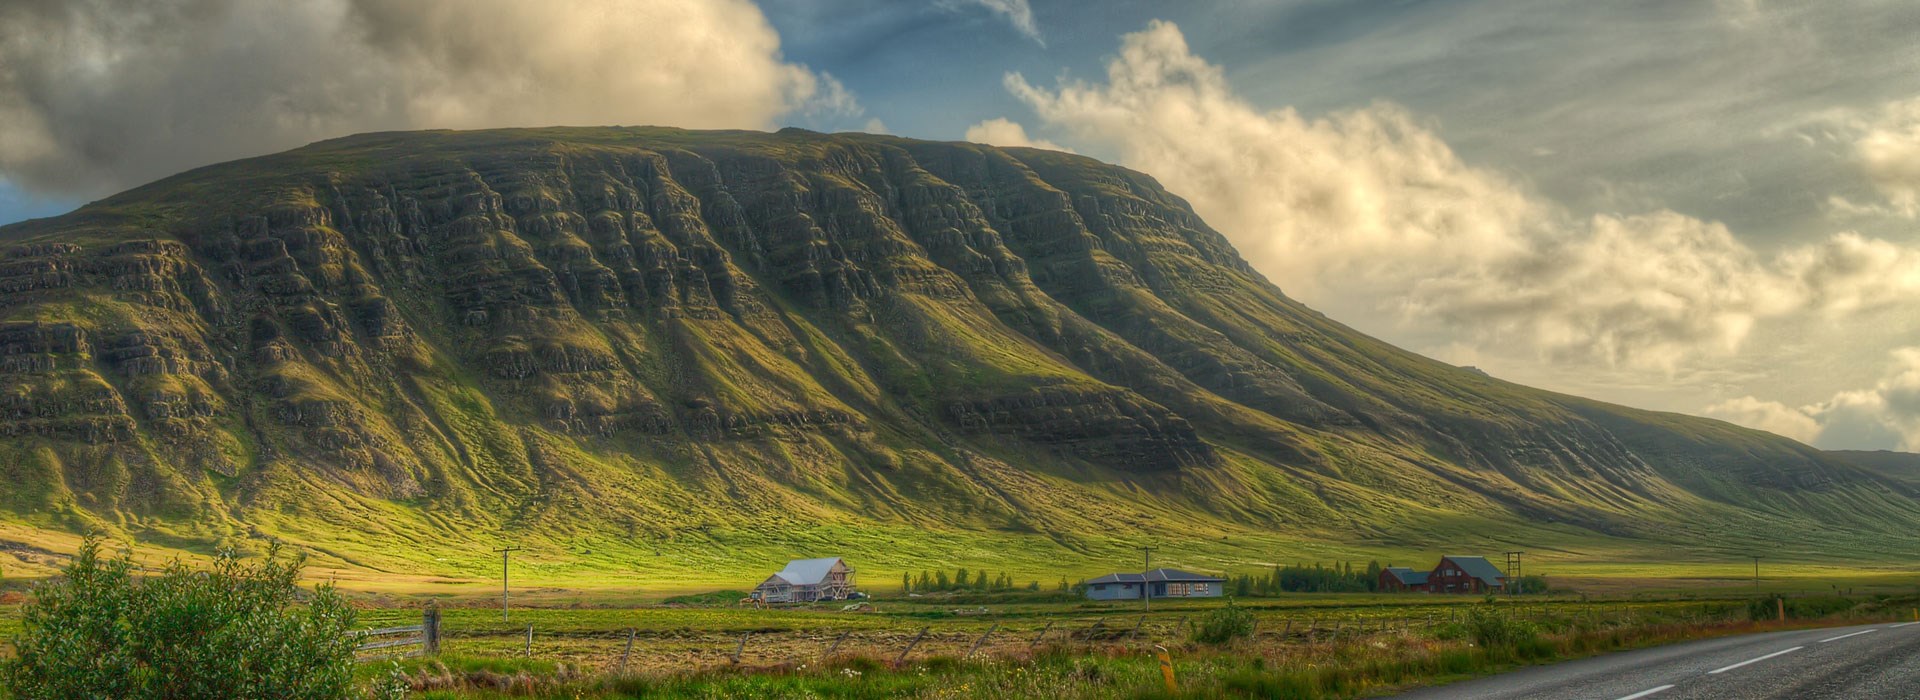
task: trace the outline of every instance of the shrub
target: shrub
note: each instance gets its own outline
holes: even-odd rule
[[[60,578],[40,586],[22,614],[22,630],[14,640],[16,656],[0,664],[0,675],[16,700],[67,698],[274,698],[278,700],[339,699],[353,692],[355,640],[345,635],[354,624],[355,613],[331,587],[320,587],[305,606],[296,605],[301,558],[283,558],[276,546],[262,562],[250,564],[222,554],[210,571],[194,571],[176,560],[157,577],[136,579],[130,555],[102,560],[99,541],[88,539]]]
[[[1225,606],[1215,609],[1204,616],[1194,631],[1193,638],[1197,641],[1208,644],[1223,644],[1252,634],[1255,622],[1253,614],[1229,600]]]
[[[1466,625],[1476,645],[1488,650],[1511,650],[1533,646],[1539,639],[1539,632],[1532,624],[1511,618],[1492,606],[1476,606],[1466,614]]]
[[[1783,599],[1786,616],[1791,619],[1817,619],[1850,611],[1857,605],[1856,601],[1841,596],[1810,596]],[[1778,598],[1770,597],[1750,601],[1748,609],[1750,619],[1757,621],[1768,621],[1778,619],[1781,603]]]

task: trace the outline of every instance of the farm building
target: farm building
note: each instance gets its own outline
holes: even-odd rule
[[[1083,586],[1086,597],[1095,600],[1108,600],[1141,599],[1143,590],[1153,598],[1218,597],[1224,594],[1225,579],[1172,569],[1160,568],[1140,574],[1116,573],[1085,581]]]
[[[754,600],[766,603],[787,603],[845,599],[854,593],[854,570],[840,558],[824,558],[793,560],[754,589],[751,596]]]
[[[1476,556],[1444,556],[1427,578],[1427,590],[1442,593],[1481,593],[1504,588],[1505,575],[1485,558]]]
[[[1394,592],[1427,591],[1430,572],[1422,571],[1416,571],[1406,567],[1394,567],[1390,566],[1381,570],[1377,588],[1381,592]]]

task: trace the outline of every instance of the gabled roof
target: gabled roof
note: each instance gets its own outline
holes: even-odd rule
[[[818,585],[824,581],[835,565],[843,562],[840,557],[792,560],[780,571],[773,575],[793,585],[798,586]]]
[[[1141,574],[1125,573],[1115,573],[1084,581],[1083,584],[1136,584],[1150,581],[1155,582],[1225,582],[1224,578],[1210,576],[1161,567]]]
[[[1143,576],[1146,580],[1153,581],[1178,582],[1224,582],[1226,579],[1173,569],[1161,568],[1146,572]]]
[[[1506,576],[1496,567],[1483,557],[1475,556],[1455,556],[1449,555],[1442,558],[1442,562],[1451,561],[1470,576],[1478,579],[1491,586],[1500,586]]]
[[[1416,571],[1406,567],[1388,567],[1384,570],[1403,584],[1411,586],[1427,584],[1430,572]]]

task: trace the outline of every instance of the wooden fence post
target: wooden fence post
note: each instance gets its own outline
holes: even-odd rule
[[[525,653],[529,658],[531,655],[531,645],[533,640],[534,628],[533,624],[529,624],[526,632]]]
[[[1055,624],[1056,623],[1050,620],[1040,633],[1034,639],[1029,648],[1030,650],[1036,647],[1044,638]]]
[[[970,659],[977,651],[980,647],[998,628],[997,622],[989,628],[971,647],[963,659]]]
[[[1138,631],[1144,624],[1146,618],[1143,614],[1138,620],[1135,627],[1130,631],[1126,641],[1132,641],[1136,636]]]
[[[1089,644],[1092,643],[1094,635],[1104,624],[1104,617],[1098,619],[1089,627],[1086,638]]]
[[[851,635],[851,631],[847,631],[838,637],[830,646],[822,657],[822,662],[830,660],[844,641]]]
[[[1188,621],[1188,616],[1183,615],[1176,623],[1174,626],[1174,634],[1179,634],[1180,629],[1186,625]]]
[[[619,666],[620,672],[624,673],[627,669],[635,639],[636,631],[630,628]]]
[[[911,641],[907,647],[900,653],[895,662],[896,666],[902,664],[910,653],[925,636],[930,627],[923,627],[915,637]]]
[[[423,613],[422,632],[423,655],[431,657],[438,654],[440,643],[440,627],[441,613],[436,603],[430,603]]]
[[[732,663],[739,664],[744,648],[752,632],[744,632],[737,645],[735,651],[731,657]]]
[[[1283,644],[1288,636],[1289,636],[1291,627],[1293,621],[1288,618],[1282,632],[1281,638]]]

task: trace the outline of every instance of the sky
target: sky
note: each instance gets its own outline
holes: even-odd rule
[[[1009,0],[312,0],[266,4],[241,0],[0,0],[0,223],[47,215],[188,168],[369,130],[552,125],[661,124],[694,128],[804,128],[1066,149],[1144,171],[1184,198],[1282,290],[1337,319],[1405,348],[1521,383],[1638,406],[1721,418],[1829,448],[1920,450],[1920,106],[1920,8],[1907,0],[1200,0],[1186,2]]]

